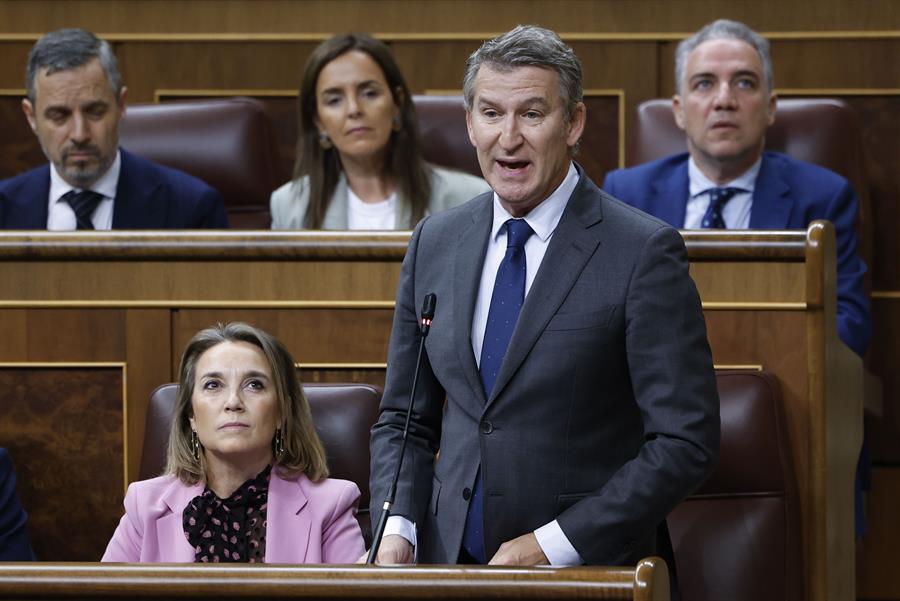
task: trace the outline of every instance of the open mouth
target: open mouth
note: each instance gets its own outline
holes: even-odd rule
[[[530,165],[530,162],[526,161],[519,161],[497,160],[498,165],[505,170],[516,171],[524,169]]]

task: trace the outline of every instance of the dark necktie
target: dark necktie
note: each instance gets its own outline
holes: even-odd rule
[[[101,194],[88,190],[77,191],[73,189],[60,198],[67,202],[71,207],[75,213],[77,224],[77,230],[93,230],[94,228],[91,217],[100,202],[105,198]]]
[[[709,190],[710,200],[707,210],[702,219],[701,226],[704,229],[725,229],[726,227],[722,214],[722,210],[725,204],[736,194],[742,191],[741,189],[732,187],[726,187],[724,188],[713,188]]]
[[[534,233],[530,226],[523,219],[510,219],[505,224],[507,231],[507,250],[498,270],[492,294],[482,347],[479,368],[486,399],[490,397],[524,300],[526,275],[526,259],[524,246],[528,238]],[[483,487],[480,469],[472,493],[464,531],[463,546],[472,558],[482,564],[486,563],[483,532]]]

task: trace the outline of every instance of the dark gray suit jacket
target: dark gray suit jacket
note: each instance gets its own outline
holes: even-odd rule
[[[587,564],[631,564],[654,551],[656,529],[670,510],[706,478],[717,458],[719,431],[718,401],[703,315],[680,234],[664,223],[611,198],[583,174],[563,214],[525,302],[491,398],[485,398],[470,341],[472,319],[492,217],[492,194],[484,194],[457,208],[424,219],[415,230],[402,268],[390,346],[386,386],[379,420],[372,430],[372,511],[375,524],[394,468],[417,352],[417,315],[425,295],[434,292],[438,300],[412,419],[412,432],[394,511],[418,524],[420,563],[453,563],[457,561],[468,504],[464,490],[472,488],[480,464],[484,480],[485,545],[490,558],[502,543],[556,520]]]

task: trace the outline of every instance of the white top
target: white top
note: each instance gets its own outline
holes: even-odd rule
[[[526,279],[525,292],[526,298],[545,255],[548,245],[579,179],[579,175],[572,162],[569,171],[561,184],[550,196],[531,211],[524,218],[535,233],[525,242],[526,266]],[[493,198],[493,220],[490,239],[483,264],[482,274],[472,324],[471,341],[476,363],[480,363],[481,349],[496,275],[507,249],[506,230],[501,226],[512,217],[502,206],[495,192]],[[583,560],[563,532],[557,521],[553,521],[534,531],[538,543],[551,565],[559,566],[584,564]],[[401,516],[390,516],[387,522],[384,535],[399,534],[416,546],[416,526]]]
[[[722,216],[727,229],[749,229],[752,199],[755,183],[761,164],[761,156],[744,174],[733,180],[721,185],[712,182],[699,168],[691,156],[688,163],[689,191],[690,196],[687,203],[685,216],[684,229],[701,229],[701,223],[710,202],[710,189],[720,187],[733,187],[743,190],[734,195],[722,208]]]
[[[397,193],[392,193],[387,199],[376,202],[367,202],[358,197],[348,185],[348,230],[393,230],[396,219]]]
[[[66,182],[57,171],[55,166],[51,162],[50,169],[50,187],[48,201],[48,213],[47,230],[68,231],[77,229],[77,220],[74,211],[66,201],[61,200],[62,196],[75,188]],[[113,164],[89,189],[104,196],[98,204],[91,218],[95,230],[112,230],[113,205],[121,167],[121,158],[118,150]]]

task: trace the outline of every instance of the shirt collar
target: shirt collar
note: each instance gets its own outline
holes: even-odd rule
[[[561,184],[552,192],[550,196],[531,210],[524,218],[535,234],[542,242],[546,242],[552,234],[559,222],[569,199],[578,183],[579,173],[571,161],[568,172]],[[504,223],[513,217],[501,204],[496,191],[493,195],[493,222],[491,232],[491,240],[495,242]]]
[[[115,198],[121,166],[121,158],[120,151],[117,150],[113,164],[109,168],[89,189],[104,196],[104,198]],[[57,171],[55,166],[51,162],[50,169],[50,197],[53,202],[57,202],[62,196],[75,188],[65,181]]]
[[[755,186],[755,182],[761,166],[761,155],[754,164],[746,171],[738,177],[722,185],[718,185],[707,177],[700,169],[695,162],[693,156],[689,158],[688,166],[689,188],[690,196],[694,197],[704,193],[713,188],[724,187],[732,187],[737,188],[752,194]]]

